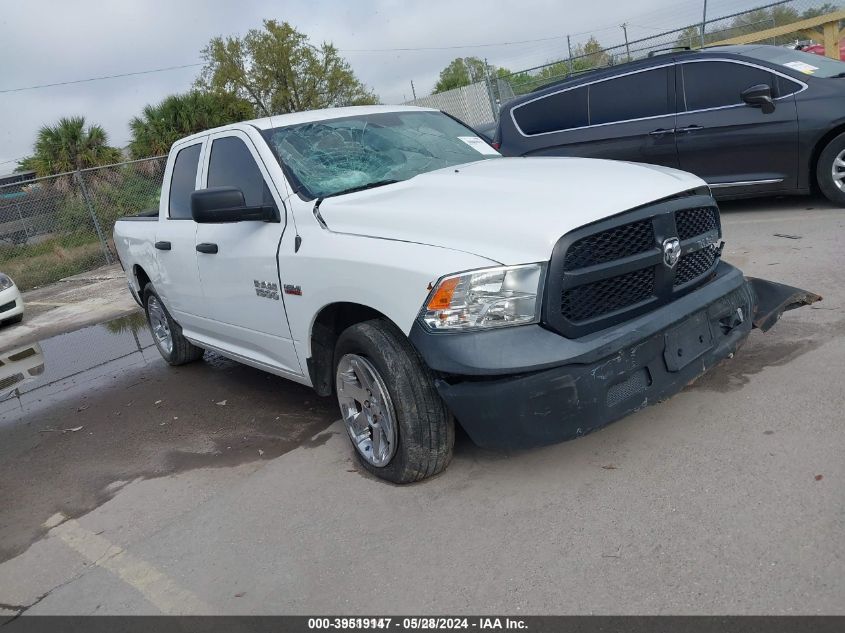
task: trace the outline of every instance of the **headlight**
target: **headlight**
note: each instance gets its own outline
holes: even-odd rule
[[[4,274],[0,273],[0,291],[2,291],[12,287],[14,284],[11,278]]]
[[[421,316],[424,323],[431,331],[446,331],[481,329],[535,323],[540,320],[541,296],[546,264],[537,263],[524,265],[483,269],[441,278],[429,296]]]

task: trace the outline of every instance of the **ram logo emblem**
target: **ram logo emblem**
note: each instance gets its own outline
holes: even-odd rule
[[[681,249],[680,240],[676,237],[670,238],[663,241],[663,261],[666,266],[671,269],[677,264],[681,254]]]

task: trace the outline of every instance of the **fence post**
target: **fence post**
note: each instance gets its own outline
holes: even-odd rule
[[[572,76],[572,53],[570,37],[571,36],[567,35],[568,58],[568,76]]]
[[[103,234],[86,186],[80,170],[75,171],[76,178],[80,186],[84,201],[91,217],[100,242],[108,266],[113,263],[110,250],[107,242]]]
[[[29,233],[27,225],[23,218],[20,207],[20,202],[16,201],[15,205],[20,222],[23,227],[26,240],[24,241],[28,242],[29,237]]]
[[[498,122],[498,112],[497,101],[493,91],[492,83],[490,78],[489,69],[487,58],[484,58],[484,67],[485,81],[491,109],[491,113],[493,117],[493,122]]]
[[[705,34],[707,19],[707,0],[704,0],[703,5],[703,12],[701,26],[701,48],[704,48],[705,44]]]

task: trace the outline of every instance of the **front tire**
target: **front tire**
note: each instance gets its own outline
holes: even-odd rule
[[[390,323],[380,318],[352,325],[340,335],[335,350],[335,388],[342,416],[359,462],[366,470],[380,478],[399,484],[415,482],[441,472],[451,461],[454,444],[454,422],[434,386],[434,377],[405,336]]]
[[[820,189],[827,199],[839,206],[845,207],[845,132],[832,139],[822,151],[818,159],[816,167],[816,178]]]
[[[174,366],[186,364],[201,359],[204,353],[203,349],[192,344],[183,336],[181,327],[173,320],[160,298],[151,284],[147,284],[143,292],[143,302],[149,327],[156,347],[166,362]]]

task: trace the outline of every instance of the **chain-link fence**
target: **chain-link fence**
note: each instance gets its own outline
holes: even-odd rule
[[[559,60],[510,74],[501,77],[517,95],[533,91],[543,86],[577,74],[646,57],[651,53],[662,50],[687,48],[694,49],[728,39],[786,25],[800,20],[833,12],[843,8],[840,3],[827,0],[781,0],[744,11],[726,15],[640,39],[628,40],[609,46],[602,46],[594,36],[582,43],[573,44],[567,35],[567,54]],[[761,43],[785,46],[807,38],[801,32],[785,33]]]
[[[408,101],[405,105],[412,105],[436,108],[452,115],[471,126],[482,126],[496,121],[500,104],[515,96],[510,84],[506,81],[495,79],[475,83],[465,86]]]
[[[26,290],[117,262],[112,236],[115,219],[158,206],[166,157],[158,157],[29,180],[0,187],[0,270],[13,278],[21,290]]]
[[[567,53],[555,61],[520,71],[504,74],[489,66],[490,75],[486,80],[463,87],[414,99],[406,104],[437,108],[455,116],[472,126],[481,126],[497,121],[500,105],[516,95],[521,95],[577,74],[646,57],[652,52],[685,48],[695,49],[727,39],[789,24],[804,19],[826,14],[841,9],[841,4],[824,0],[781,0],[748,10],[718,17],[644,38],[627,40],[627,30],[619,28],[625,35],[624,41],[605,47],[594,37],[579,43],[572,42],[566,35]],[[785,46],[806,39],[806,33],[794,32],[767,39],[764,43]]]

